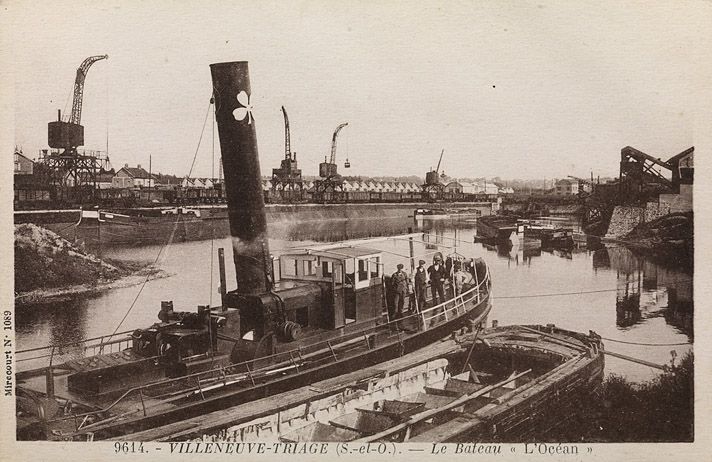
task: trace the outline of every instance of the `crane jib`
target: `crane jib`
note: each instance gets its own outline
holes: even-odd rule
[[[332,139],[331,155],[330,162],[331,164],[335,164],[336,160],[335,158],[336,154],[336,142],[338,134],[342,128],[343,128],[348,125],[348,121],[347,123],[343,123],[338,126],[337,127],[334,132]]]
[[[92,64],[100,60],[108,59],[108,55],[98,55],[96,56],[92,56],[85,59],[77,70],[74,88],[72,111],[69,122],[75,124],[80,124],[81,120],[82,105],[84,82],[88,71]]]

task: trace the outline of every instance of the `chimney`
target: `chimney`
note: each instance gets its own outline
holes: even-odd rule
[[[252,117],[250,100],[251,92],[248,66],[248,62],[229,62],[210,65],[213,84],[213,95],[215,99],[215,115],[218,128],[225,188],[233,247],[233,257],[236,270],[237,293],[243,295],[252,295],[264,293],[270,288],[269,275],[271,274],[264,202],[256,137],[255,122]]]
[[[140,164],[137,164],[137,168],[140,169],[142,168]]]
[[[126,164],[125,162],[124,167],[124,168],[128,168],[129,167],[127,162]]]

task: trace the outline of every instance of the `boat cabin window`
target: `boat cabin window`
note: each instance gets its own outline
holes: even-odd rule
[[[342,282],[343,274],[341,261],[339,259],[321,255],[307,254],[302,255],[284,255],[279,258],[279,274],[280,278],[292,278],[322,280],[331,280],[333,276],[337,284]]]
[[[383,273],[381,262],[381,257],[376,255],[365,256],[356,258],[356,265],[357,269],[356,278],[356,288],[360,288],[367,287],[372,284],[372,280],[382,277]]]
[[[346,259],[345,262],[346,270],[345,268],[346,274],[346,278],[345,283],[348,284],[354,285],[355,283],[354,276],[355,278],[355,264],[354,260],[350,259]]]
[[[333,263],[329,261],[322,261],[322,276],[325,278],[331,278],[333,271]]]
[[[380,258],[381,257],[377,256],[372,258],[369,262],[370,270],[370,278],[372,279],[376,278],[380,276],[381,269]]]
[[[297,268],[298,262],[294,259],[286,259],[282,261],[280,266],[281,272],[280,270],[281,275],[289,277],[293,277],[297,275]]]
[[[303,274],[306,276],[316,276],[317,272],[316,271],[316,266],[312,260],[305,260],[301,263],[303,263]]]
[[[358,282],[362,282],[368,280],[368,261],[364,259],[358,259]]]

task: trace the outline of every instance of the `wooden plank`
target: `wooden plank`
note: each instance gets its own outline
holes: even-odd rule
[[[531,372],[531,368],[529,370],[522,372],[496,384],[488,386],[472,394],[463,396],[440,408],[429,410],[411,417],[408,421],[393,427],[387,430],[357,441],[362,442],[368,442],[377,441],[381,439],[386,438],[405,429],[414,424],[431,418],[445,412],[465,404],[472,399],[479,397],[514,380]]]
[[[571,369],[583,371],[588,364],[579,362],[584,358],[580,357],[578,359],[564,363],[538,379],[525,385],[526,390],[516,389],[494,400],[493,404],[485,406],[475,413],[475,418],[466,419],[458,418],[450,420],[411,438],[410,442],[443,442],[456,438],[460,435],[476,432],[478,426],[485,422],[492,423],[492,419],[497,418],[496,423],[505,425],[510,420],[517,419],[518,407],[523,403],[527,403],[527,411],[530,412],[528,403],[540,403],[537,407],[546,406],[549,396],[555,392],[555,388],[568,382],[566,377],[572,374]],[[506,401],[507,407],[502,406]]]

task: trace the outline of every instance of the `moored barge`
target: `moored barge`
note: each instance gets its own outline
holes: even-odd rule
[[[504,326],[456,337],[420,351],[355,372],[250,403],[127,436],[133,441],[211,441],[356,442],[473,442],[500,441],[510,442],[546,438],[547,431],[566,422],[575,411],[578,403],[589,398],[602,381],[604,364],[603,345],[596,333],[583,334],[548,326]]]

